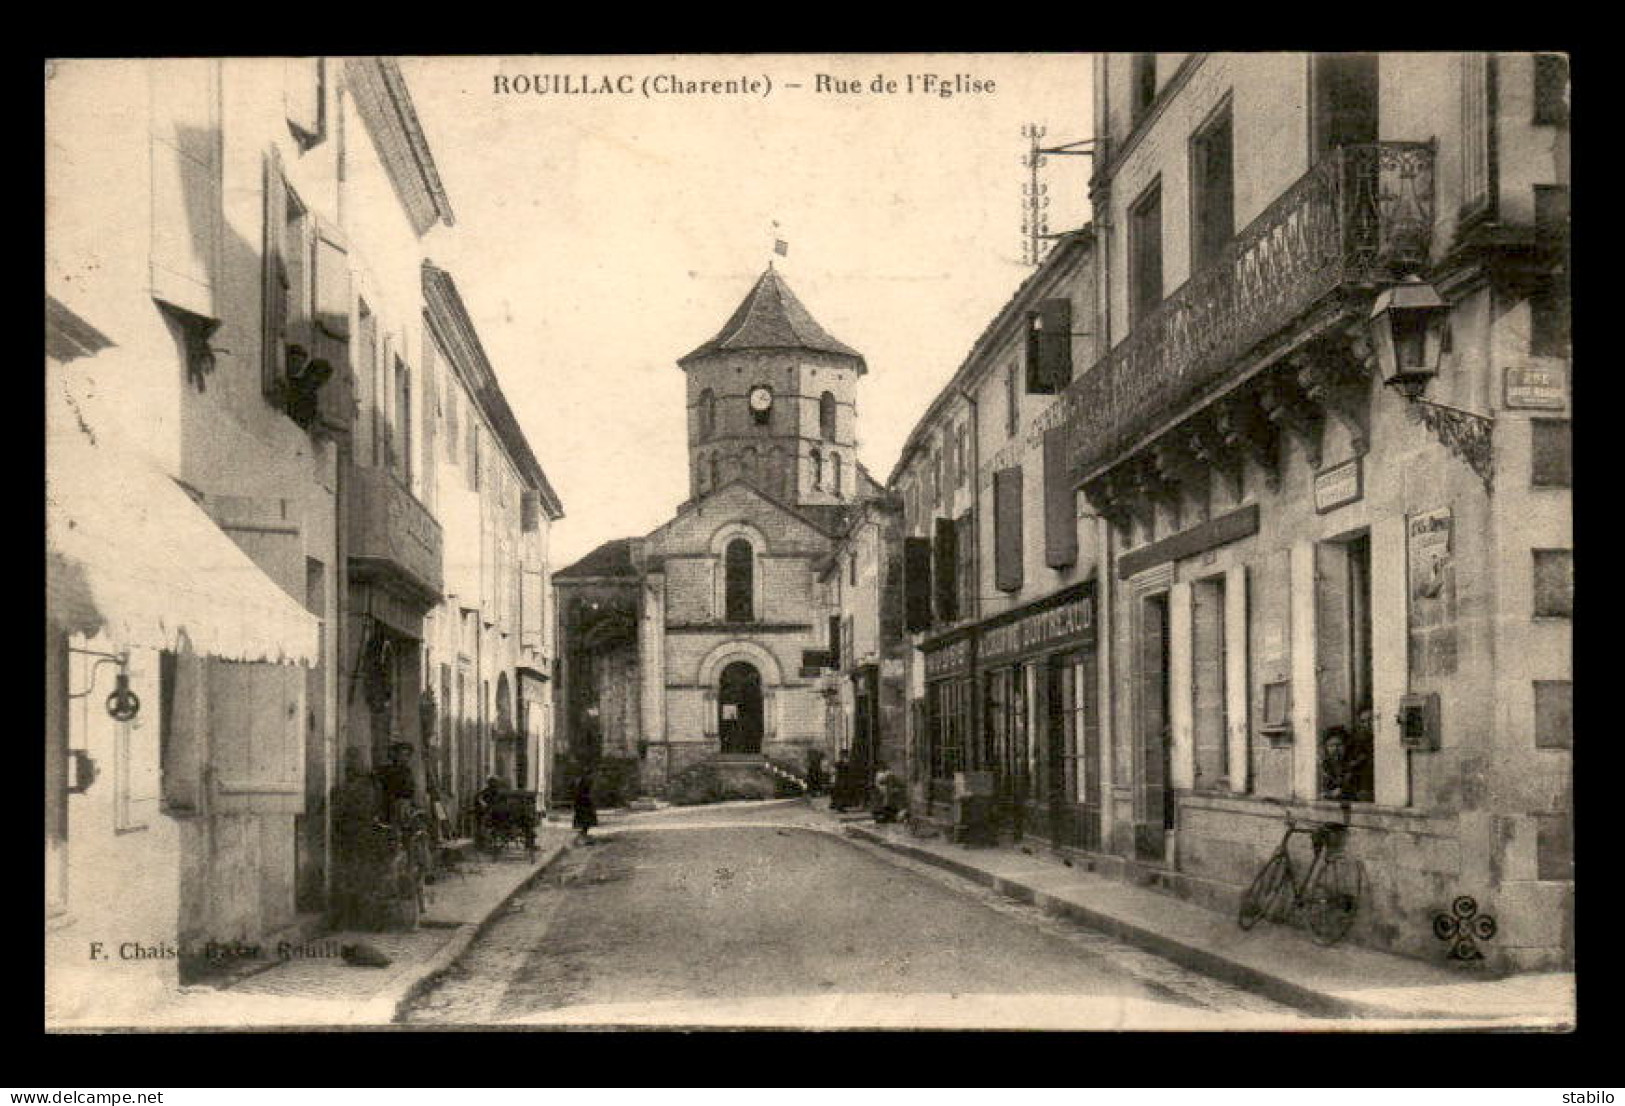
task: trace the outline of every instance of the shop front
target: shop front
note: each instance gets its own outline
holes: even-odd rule
[[[915,770],[916,808],[929,822],[953,822],[956,779],[970,767],[969,756],[976,698],[975,656],[976,644],[974,629],[967,628],[921,645],[925,685],[923,741],[918,744]]]
[[[1100,835],[1099,780],[1099,723],[1093,581],[1088,581],[983,622],[977,629],[976,672],[972,684],[980,693],[980,727],[967,767],[983,775],[991,792],[993,820],[1001,833],[1017,840],[1035,836],[1057,846],[1097,849]]]

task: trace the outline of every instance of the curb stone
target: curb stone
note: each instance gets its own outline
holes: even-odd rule
[[[479,936],[490,927],[509,903],[529,888],[551,868],[569,849],[569,842],[563,842],[554,847],[551,855],[539,861],[535,869],[505,894],[479,921],[462,924],[447,942],[432,956],[411,970],[402,973],[402,979],[368,1001],[363,1009],[368,1016],[365,1020],[382,1024],[397,1024],[405,1006],[433,984]]]
[[[841,828],[848,835],[962,876],[1015,900],[1033,904],[1046,913],[1075,921],[1187,968],[1314,1015],[1340,1017],[1411,1016],[1411,1012],[1346,999],[1308,988],[1276,975],[1266,973],[1223,956],[1033,888],[1021,882],[987,872],[971,864],[912,846],[859,826],[846,825]]]

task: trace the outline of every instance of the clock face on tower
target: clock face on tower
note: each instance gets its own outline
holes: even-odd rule
[[[749,405],[755,419],[758,423],[765,422],[771,409],[773,399],[772,392],[765,386],[759,385],[752,388],[749,394]]]

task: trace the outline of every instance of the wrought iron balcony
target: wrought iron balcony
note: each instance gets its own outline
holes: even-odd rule
[[[1130,334],[1067,389],[1069,468],[1074,479],[1087,479],[1163,425],[1174,422],[1260,365],[1251,355],[1263,342],[1303,319],[1338,291],[1388,283],[1427,264],[1434,210],[1434,143],[1387,142],[1335,149],[1283,193],[1262,214],[1236,236],[1219,258],[1199,271],[1136,325]]]
[[[349,559],[353,578],[381,578],[402,586],[426,606],[438,602],[442,593],[442,533],[440,524],[429,511],[385,469],[351,465],[348,476],[350,490]]]

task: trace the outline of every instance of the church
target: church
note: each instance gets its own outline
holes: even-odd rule
[[[588,763],[597,764],[601,804],[639,793],[661,795],[685,772],[702,763],[712,764],[741,794],[772,787],[774,767],[800,774],[814,748],[832,760],[838,738],[827,731],[839,635],[822,582],[834,548],[861,504],[885,493],[857,460],[857,388],[868,368],[862,355],[824,330],[770,264],[714,338],[676,361],[685,374],[689,495],[670,520],[645,536],[611,540],[554,576],[560,648],[558,703],[562,780]]]

